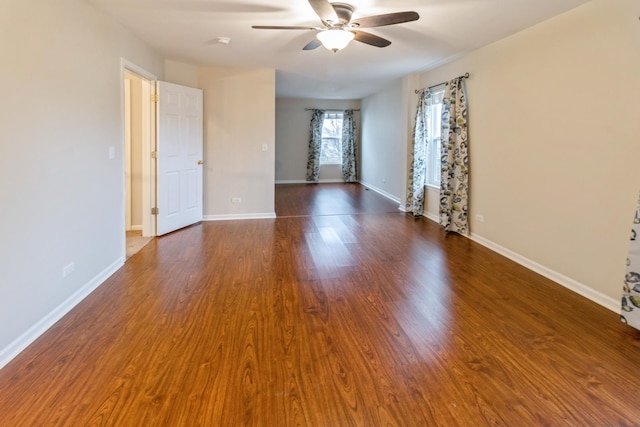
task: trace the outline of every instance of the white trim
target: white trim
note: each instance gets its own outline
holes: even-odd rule
[[[7,364],[57,322],[104,282],[120,268],[124,265],[125,259],[121,257],[115,261],[59,305],[6,347],[0,350],[0,369]]]
[[[616,313],[620,313],[620,302],[608,296],[597,291],[586,285],[568,277],[521,255],[510,250],[472,232],[468,238],[481,245],[521,265],[586,298]],[[439,224],[439,219],[437,215],[426,212],[422,215]]]
[[[360,181],[361,185],[362,185],[392,201],[396,203],[400,203],[401,199],[390,194],[374,186],[367,183]]]
[[[203,221],[212,221],[235,220],[263,219],[272,219],[276,218],[275,212],[273,213],[261,213],[239,214],[213,215],[206,215],[203,217]]]
[[[124,70],[128,70],[148,80],[153,81],[157,80],[157,76],[123,57],[121,57],[121,73],[122,71],[121,80],[125,79],[124,78]]]
[[[275,184],[311,184],[314,182],[310,182],[303,180],[277,180],[276,179]]]
[[[132,143],[131,138],[131,80],[125,76],[124,85],[124,97],[125,109],[124,113],[125,129],[125,197],[125,216],[126,220],[125,227],[126,230],[131,230],[132,214],[132,200],[131,196],[132,192],[132,181],[131,172],[132,168],[131,147]]]
[[[308,184],[329,183],[344,183],[346,182],[342,179],[321,179],[317,182],[302,180],[277,180],[276,179],[275,184]]]
[[[430,212],[423,212],[423,216],[436,223],[439,224],[439,219],[438,215],[434,214]]]
[[[557,272],[534,261],[512,251],[472,232],[469,238],[474,241],[545,277],[578,294],[614,312],[619,313],[620,309],[620,302],[591,288],[586,285]]]
[[[151,208],[155,203],[155,163],[152,164],[150,157],[144,154],[152,151],[151,145],[155,147],[155,111],[149,91],[155,93],[155,83],[157,76],[123,57],[120,57],[120,93],[121,99],[120,124],[122,161],[121,172],[122,203],[123,225],[123,237],[121,251],[122,260],[126,259],[126,219],[127,191],[125,173],[126,133],[125,110],[125,76],[128,71],[140,77],[143,82],[143,96],[149,99],[149,103],[143,103],[143,121],[151,121],[151,129],[144,129],[143,134],[143,177],[143,226],[142,230],[144,236],[156,236],[155,216],[151,214]]]
[[[141,225],[132,225],[130,228],[131,231],[139,231],[143,230],[143,226]]]

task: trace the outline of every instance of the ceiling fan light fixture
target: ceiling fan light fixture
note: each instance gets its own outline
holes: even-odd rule
[[[324,47],[335,52],[344,48],[354,39],[355,35],[353,32],[348,31],[341,29],[330,29],[323,31],[319,32],[316,37],[318,38]]]

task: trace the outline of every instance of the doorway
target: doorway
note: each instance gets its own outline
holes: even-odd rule
[[[123,125],[124,197],[123,201],[125,237],[124,258],[128,258],[140,245],[134,243],[134,239],[143,245],[153,237],[162,235],[201,221],[203,208],[203,95],[202,90],[156,80],[154,76],[123,59],[121,68]]]
[[[150,155],[154,149],[155,127],[155,116],[152,98],[155,85],[155,77],[138,67],[123,60],[122,65],[124,144],[124,174],[125,260],[138,251],[155,236],[155,220],[150,208],[155,205],[155,165]]]

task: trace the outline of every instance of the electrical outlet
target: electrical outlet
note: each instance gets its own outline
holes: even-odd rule
[[[234,203],[241,203],[241,198],[239,197],[233,197],[232,199],[231,197],[231,202]]]
[[[475,216],[477,221],[480,222],[484,222],[484,216],[482,215],[478,214]]]
[[[69,276],[71,274],[75,271],[75,264],[76,263],[72,262],[64,267],[63,266],[62,272],[62,276],[65,277]]]
[[[268,151],[268,144],[262,144],[262,151],[264,152]]]

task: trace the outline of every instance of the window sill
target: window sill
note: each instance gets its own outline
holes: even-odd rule
[[[430,184],[425,184],[425,188],[429,189],[438,190],[438,191],[441,189],[439,188],[441,187]]]

